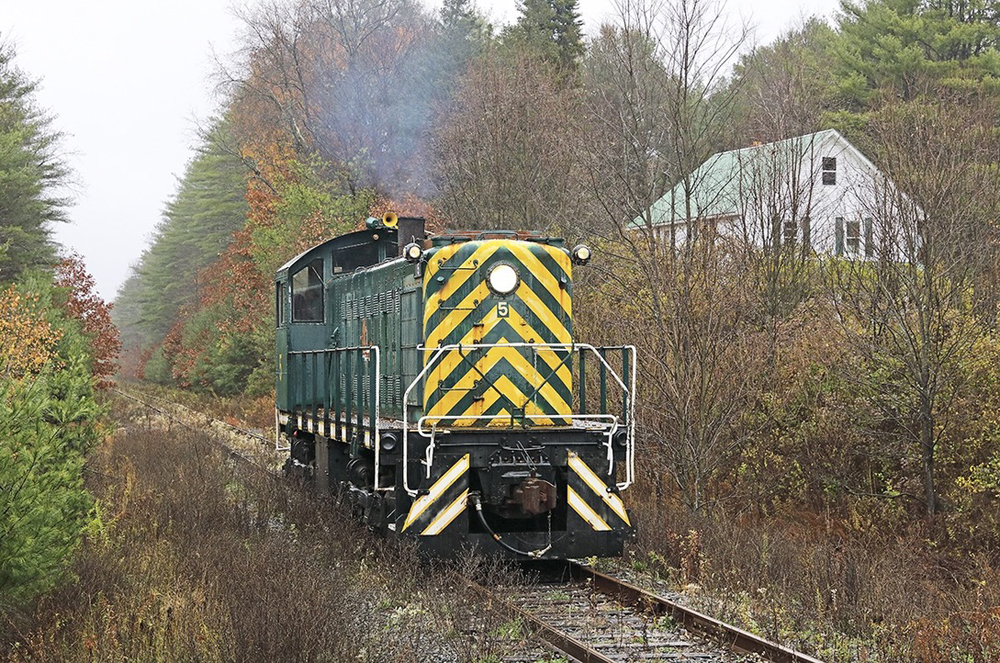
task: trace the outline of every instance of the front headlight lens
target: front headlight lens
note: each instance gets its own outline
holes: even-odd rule
[[[519,281],[519,276],[517,272],[511,265],[505,263],[501,263],[494,266],[489,272],[487,278],[487,282],[491,290],[496,293],[502,295],[507,295],[513,292],[517,288]]]
[[[571,254],[573,262],[580,265],[585,265],[590,259],[592,254],[590,248],[583,244],[575,246]]]
[[[404,247],[404,256],[406,260],[412,263],[419,262],[423,254],[423,249],[418,243],[411,243]]]

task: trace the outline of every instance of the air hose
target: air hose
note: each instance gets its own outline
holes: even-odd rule
[[[494,531],[487,522],[483,513],[482,505],[478,494],[474,493],[470,495],[474,504],[477,515],[481,523],[489,534],[492,536],[497,543],[507,550],[516,554],[536,559],[541,557],[551,549],[551,543],[544,548],[533,551],[523,551],[516,548],[503,541],[501,536]]]

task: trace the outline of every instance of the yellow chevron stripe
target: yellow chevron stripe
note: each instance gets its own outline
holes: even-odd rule
[[[525,287],[525,293],[518,292],[521,299],[535,315],[549,330],[554,338],[559,342],[566,343],[571,342],[571,336],[565,325],[561,321],[556,312],[551,309],[538,297],[529,289]],[[536,335],[536,341],[541,339]],[[567,309],[567,317],[569,312]]]
[[[562,362],[557,354],[557,350],[541,348],[537,350],[538,355],[547,363],[550,370],[560,366],[557,377],[569,388],[572,377],[571,368],[565,364],[561,366]],[[523,327],[526,331],[521,333],[522,339],[535,338],[538,342],[539,336],[536,331],[516,310],[510,309],[509,314],[509,321],[513,328]],[[555,333],[556,340],[561,343],[572,343],[572,338],[565,326],[560,324],[561,333]]]
[[[466,414],[466,412],[453,412],[452,410],[473,387],[476,380],[481,379],[478,372],[470,367],[442,397],[428,409],[429,396],[436,390],[437,381],[443,377],[442,373],[436,370],[432,371],[428,378],[428,388],[425,397],[426,416],[439,416],[453,414]],[[476,364],[479,370],[485,374],[500,360],[506,359],[515,370],[527,377],[537,376],[537,372],[533,365],[524,358],[518,348],[496,347],[488,350]],[[528,402],[527,395],[523,393],[504,375],[494,381],[496,388],[484,390],[483,396],[498,396],[495,391],[499,390],[506,394],[516,405],[534,407]],[[571,412],[570,405],[556,390],[550,381],[539,388],[539,396],[549,403],[555,413],[568,416]],[[472,407],[481,412],[485,410],[486,398]],[[543,413],[538,409],[537,414]],[[537,377],[536,382],[542,378]]]
[[[628,525],[631,526],[627,513],[622,500],[618,495],[610,491],[608,487],[575,452],[569,451],[568,456],[568,464],[580,477],[608,506],[618,516]]]
[[[525,409],[525,414],[545,414],[544,410],[535,403],[528,400],[528,395],[520,390],[504,375],[496,381],[497,388],[485,390],[482,405],[482,411],[487,411],[500,397],[500,392],[507,395],[514,404]],[[568,416],[572,413],[570,406],[556,390],[550,381],[542,386],[538,394],[549,406],[555,416],[559,415]],[[529,375],[523,367],[518,367],[517,363],[511,362],[515,369],[522,374]],[[471,378],[475,377],[476,373],[471,373]],[[536,388],[537,384],[532,384],[532,389]],[[525,360],[524,365],[531,366]]]
[[[526,342],[533,337],[537,343],[542,336],[514,309],[509,308],[507,322],[515,332],[519,333],[519,338],[506,340],[506,342]],[[462,344],[470,344],[480,342],[487,332],[482,330],[490,330],[502,319],[498,317],[496,306],[482,318],[482,324],[480,328],[472,327],[458,342]],[[564,339],[559,339],[559,342],[570,343],[571,339],[566,329],[562,327]],[[436,347],[439,341],[432,346],[428,340],[428,347]],[[558,361],[550,366],[554,368]],[[446,335],[442,333],[440,337]]]
[[[425,269],[425,287],[432,277],[436,276],[440,268],[439,266],[450,259],[461,247],[469,245],[466,243],[456,243],[440,247],[435,253],[433,259],[429,261]]]
[[[456,309],[447,314],[433,330],[425,330],[425,347],[436,347],[447,334],[465,321],[465,319],[475,312],[474,300],[481,302],[491,294],[485,280],[475,288],[461,301]],[[425,326],[430,319],[430,314],[426,313],[424,320]],[[483,328],[479,328],[480,334]]]
[[[497,380],[497,389],[491,389],[484,396],[482,407],[476,409],[485,414],[501,398],[500,391],[517,405],[519,396],[522,403],[526,400],[524,395],[519,391],[507,377],[504,376]],[[536,417],[547,414],[536,404],[532,402],[524,405],[525,414]],[[500,426],[505,426],[509,425],[510,412],[505,408],[501,408],[497,415],[505,415],[508,419],[498,419],[489,425]],[[536,425],[553,425],[553,420],[547,416],[531,420]]]
[[[411,524],[459,478],[468,471],[470,464],[470,455],[466,454],[454,464],[431,487],[428,493],[414,501],[401,531],[405,531]]]
[[[560,303],[570,314],[568,292],[560,287],[556,275],[551,274],[547,268],[531,250],[536,247],[543,246],[548,254],[563,270],[568,278],[571,278],[571,265],[569,257],[564,251],[553,247],[526,243],[517,243],[506,247],[538,280],[548,291],[554,300]]]
[[[608,531],[612,529],[571,487],[567,487],[567,501],[570,507],[580,515],[584,520],[588,522],[595,531]]]
[[[421,532],[421,536],[431,536],[440,534],[454,519],[466,509],[469,489],[466,489],[458,498],[436,516],[428,526]]]
[[[509,248],[505,242],[488,242],[475,250],[459,267],[434,295],[426,298],[424,320],[427,321],[439,307],[441,302],[446,300],[466,282],[471,275],[479,275],[478,267],[473,267],[473,262],[477,261],[480,266],[501,247]],[[424,279],[424,288],[426,292],[426,285],[432,282],[440,269],[438,266],[441,261],[446,261],[454,255],[462,245],[458,244],[442,248],[432,257]],[[449,269],[444,271],[453,271]]]
[[[515,308],[509,308],[506,321],[519,336],[514,342],[526,342],[530,339],[541,342],[542,336]],[[482,318],[480,327],[472,326],[457,343],[463,344],[471,344],[479,342],[502,319],[497,316],[497,307],[493,306]],[[440,346],[442,340],[453,328],[462,322],[460,318],[468,317],[469,311],[455,311],[464,315],[456,317],[454,321],[447,319],[427,334],[425,360],[430,358],[433,354],[432,349]],[[558,327],[551,329],[556,340],[561,343],[571,343],[571,336],[565,326],[558,323],[558,319],[552,318]],[[557,358],[549,364],[553,368],[561,362]],[[477,292],[473,292],[467,300],[471,302]],[[539,300],[534,299],[535,305],[541,306]],[[554,353],[554,349],[547,352]]]
[[[476,312],[477,303],[485,300],[491,294],[485,281],[478,285],[448,314],[431,330],[425,330],[426,347],[436,347],[446,335]],[[571,342],[571,335],[556,313],[544,304],[523,281],[513,295],[524,303],[546,327],[557,342],[566,343]],[[542,336],[532,329],[521,315],[513,307],[509,309],[508,321],[526,326],[531,330],[536,341],[540,343]],[[477,329],[484,336],[497,320],[494,307],[482,321],[485,325]],[[430,307],[424,319],[425,326],[431,318]],[[431,297],[428,301],[428,306],[435,299]],[[439,306],[439,302],[435,302],[435,311]],[[526,340],[529,335],[523,335]]]
[[[502,376],[495,382],[497,389],[492,389],[484,394],[484,400],[476,402],[469,408],[461,412],[455,412],[445,409],[439,412],[436,406],[434,412],[427,415],[428,417],[453,415],[462,417],[461,419],[449,420],[447,425],[460,426],[470,426],[500,399],[500,393],[504,394],[516,404],[524,400],[524,396],[510,380],[507,376]],[[509,418],[505,419],[499,418],[487,425],[495,426],[508,426],[510,413],[504,406],[497,414]],[[545,414],[535,403],[528,403],[524,414],[535,416]],[[535,424],[551,424],[551,419],[534,419]],[[452,392],[448,392],[445,398],[452,399]],[[461,398],[463,391],[453,398]],[[456,404],[451,403],[452,407]]]
[[[571,316],[571,299],[555,278],[532,251],[533,248],[543,246],[507,240],[494,240],[486,243],[469,256],[435,294],[427,298],[424,316],[425,324],[438,309],[442,301],[446,300],[472,276],[479,273],[471,264],[476,260],[480,266],[500,248],[506,248],[530,272],[535,275],[539,282],[565,311],[567,316]],[[441,248],[431,260],[424,278],[424,289],[436,276],[441,262],[446,261],[456,253],[462,245],[457,244]],[[562,326],[538,297],[530,297],[536,301],[532,309],[553,331],[556,336],[560,336],[558,328]],[[544,251],[564,270],[567,278],[571,278],[572,266],[568,256],[562,250],[544,245]],[[473,299],[483,300],[488,293],[488,288],[479,297],[465,297],[459,308],[469,308]],[[531,290],[522,283],[513,295],[524,298]],[[450,325],[449,329],[466,316],[462,315]],[[553,318],[554,326],[545,318]]]
[[[535,253],[540,247],[570,277],[571,267],[568,255],[559,248],[511,240],[491,240],[478,247],[462,261],[457,270],[448,269],[449,277],[438,292],[426,297],[424,316],[425,348],[435,348],[456,328],[468,326],[469,330],[458,342],[462,344],[478,344],[500,321],[495,308],[488,310],[481,320],[471,319],[478,305],[491,295],[485,281],[478,283],[452,311],[441,311],[441,304],[472,278],[481,278],[480,267],[501,248],[507,249],[520,268],[536,275],[538,293],[522,281],[514,295],[529,309],[537,320],[538,329],[529,324],[519,312],[511,307],[506,320],[517,338],[499,339],[500,343],[554,340],[570,344],[572,337],[558,310],[550,309],[539,296],[542,287],[570,316],[570,296]],[[562,363],[556,351],[543,351],[533,358],[525,357],[519,349],[491,348],[478,358],[473,368],[457,351],[445,353],[428,373],[423,395],[426,416],[463,416],[462,420],[451,420],[449,425],[471,425],[502,396],[493,389],[484,389],[482,400],[476,401],[463,411],[457,411],[458,403],[469,394],[480,373],[487,373],[500,361],[506,361],[529,382],[528,394],[539,388],[536,398],[545,401],[544,405],[559,415],[570,415],[572,406],[556,390],[557,385],[569,391],[572,384],[572,369]],[[430,261],[424,277],[424,292],[442,270],[440,266],[468,245],[455,244],[440,248]],[[508,379],[500,379],[496,385],[530,416],[546,415],[544,410],[534,403],[527,403],[527,397]],[[434,329],[426,329],[430,319],[438,312],[445,313]],[[533,420],[535,424],[553,425],[554,415]],[[438,386],[445,379],[454,380],[454,385],[443,393]],[[428,409],[431,396],[440,396],[441,400]],[[508,425],[509,420],[497,419],[491,425]],[[433,349],[425,352],[425,362],[433,356]],[[499,414],[510,414],[504,407]],[[543,382],[553,370],[555,375]],[[543,327],[546,334],[537,333]]]
[[[449,351],[439,358],[435,365],[426,375],[424,394],[424,405],[425,413],[430,413],[426,410],[431,394],[438,389],[438,384],[461,365],[466,363],[459,351]],[[475,342],[479,327],[472,327],[458,343],[462,344],[471,344]],[[455,391],[459,389],[471,389],[471,383],[461,385],[457,385],[450,390],[449,395],[455,399],[459,399],[465,394]],[[430,355],[425,353],[426,361],[430,359]],[[447,414],[447,412],[438,412],[438,414]],[[434,409],[441,410],[440,406]]]
[[[457,351],[451,351],[442,356],[428,375],[428,388],[425,392],[425,406],[430,394],[439,382],[460,366],[467,367],[466,371],[476,375],[472,368],[462,361],[461,356]],[[572,374],[570,367],[562,362],[554,350],[542,350],[537,354],[547,365],[550,370],[558,368],[555,378],[562,382],[566,389],[570,389]],[[514,329],[521,327],[532,332],[512,341],[521,343],[529,338],[537,338],[532,329],[515,311],[511,310],[509,321]],[[534,386],[545,377],[517,349],[513,349],[523,361],[520,364],[520,370],[529,370],[523,375],[536,377],[532,382]],[[492,356],[493,351],[503,348],[490,348],[476,364],[484,373],[497,362],[497,358]],[[472,344],[481,340],[481,328],[474,327],[459,340],[459,344]],[[499,319],[494,308],[483,320],[483,327],[487,328],[492,327]],[[511,339],[502,338],[501,342],[512,342]],[[425,361],[430,359],[431,354],[425,354]],[[565,404],[564,400],[560,398],[559,401]],[[566,342],[570,342],[567,334]]]

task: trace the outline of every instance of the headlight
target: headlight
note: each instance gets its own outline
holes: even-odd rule
[[[418,243],[410,243],[404,247],[404,256],[407,261],[413,263],[419,262],[423,254],[423,249]]]
[[[488,285],[492,291],[500,295],[507,295],[513,292],[517,288],[519,281],[519,276],[517,272],[511,265],[505,263],[501,263],[494,266],[489,272],[487,278]]]
[[[574,263],[581,265],[585,265],[591,257],[592,253],[590,248],[583,244],[575,246],[572,251],[571,256]]]

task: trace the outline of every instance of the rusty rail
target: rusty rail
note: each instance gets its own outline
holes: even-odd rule
[[[682,624],[688,631],[724,644],[738,653],[756,654],[773,663],[823,663],[820,660],[779,644],[772,642],[675,602],[648,592],[629,583],[612,577],[575,562],[571,562],[570,571],[573,578],[579,580],[589,580],[597,591],[616,597],[623,604],[649,611],[656,615],[668,615],[677,622]]]
[[[541,618],[507,600],[499,599],[502,608],[516,618],[523,620],[531,629],[536,638],[554,649],[558,653],[580,663],[619,663],[614,659],[609,658],[562,631],[548,624]],[[497,597],[489,590],[475,582],[463,576],[459,576],[465,584],[489,601],[498,601]]]

